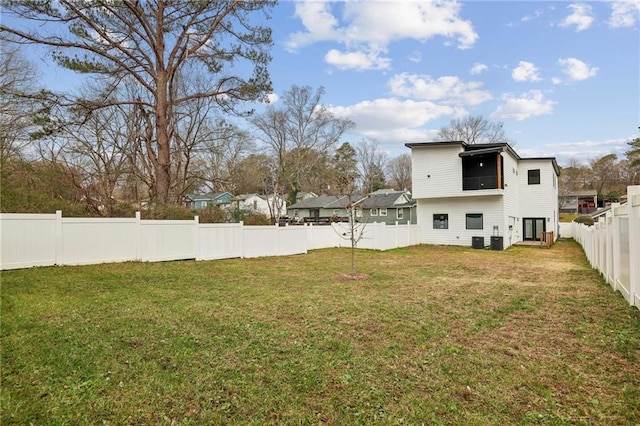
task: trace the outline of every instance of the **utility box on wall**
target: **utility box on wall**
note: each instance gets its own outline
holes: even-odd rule
[[[483,249],[484,247],[484,237],[480,236],[476,236],[472,237],[472,248],[477,249]]]
[[[491,239],[491,250],[499,250],[499,251],[503,250],[503,237],[501,236],[492,236]]]

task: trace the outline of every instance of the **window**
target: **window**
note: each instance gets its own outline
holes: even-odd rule
[[[362,216],[362,209],[358,208],[356,208],[356,216],[357,218],[361,218]]]
[[[448,229],[448,214],[434,214],[433,217],[433,229]]]
[[[378,210],[376,209],[370,209],[370,216],[377,216],[378,214]]]
[[[336,216],[338,215],[338,209],[333,209],[333,215]]]
[[[466,214],[466,229],[483,229],[483,214]]]
[[[397,216],[396,214],[396,219],[400,219],[399,220],[403,219],[403,213],[404,209],[400,208],[398,208],[397,210],[396,208]]]
[[[298,217],[299,216],[299,212],[298,209],[294,209],[294,217]]]
[[[382,216],[387,216],[387,210],[386,208],[382,208],[380,209],[379,210],[379,215]]]
[[[536,184],[540,184],[540,169],[530,169],[532,170],[528,170],[528,183],[529,185]]]
[[[253,203],[253,209],[256,210],[257,210],[257,200],[254,200]]]

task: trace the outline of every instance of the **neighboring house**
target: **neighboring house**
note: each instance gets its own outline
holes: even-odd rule
[[[186,195],[183,199],[183,205],[188,208],[193,209],[201,209],[213,206],[218,206],[223,208],[229,206],[233,197],[232,193],[226,192],[216,192],[218,193],[200,194],[194,194]]]
[[[287,208],[287,213],[293,222],[302,223],[328,223],[332,221],[348,221],[348,213],[346,208],[350,201],[350,197],[346,195],[344,196],[333,196],[324,195],[303,199]],[[362,197],[352,195],[351,200],[352,203],[360,199]]]
[[[303,200],[310,198],[314,198],[318,197],[318,195],[312,192],[302,192],[302,191],[296,193],[296,203]]]
[[[418,222],[421,226],[421,243],[470,246],[489,245],[496,249],[501,249],[524,240],[540,240],[542,232],[552,231],[557,238],[558,218],[558,180],[559,170],[554,157],[522,158],[506,143],[482,144],[471,145],[460,141],[442,142],[410,143],[404,144],[411,149],[412,163],[413,197],[417,202]]]
[[[280,217],[286,215],[286,200],[280,197],[272,195],[267,196],[253,193],[255,194],[242,194],[235,197],[231,200],[233,208],[237,209],[265,215],[266,216],[276,220]]]
[[[369,223],[372,222],[391,224],[413,224],[417,223],[416,210],[416,204],[405,191],[386,190],[382,189],[370,194],[365,198],[357,202],[358,214],[359,220]]]
[[[572,213],[589,214],[597,210],[598,202],[597,191],[593,190],[586,190],[584,191],[579,191],[559,196],[559,208],[561,213]]]
[[[594,221],[594,222],[598,222],[601,218],[605,218],[606,217],[606,213],[615,207],[611,204],[606,207],[602,208],[600,208],[588,214]],[[616,204],[616,206],[622,206],[627,204],[626,198],[625,196],[625,201]]]

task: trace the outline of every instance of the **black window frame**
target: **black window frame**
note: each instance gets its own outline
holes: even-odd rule
[[[448,218],[448,214],[442,213],[436,213],[438,214],[433,214],[433,224],[432,222],[433,229],[449,229],[448,224],[449,223]],[[438,224],[440,222],[444,222],[444,226],[437,226],[437,222]],[[439,218],[435,218],[438,216]]]
[[[538,186],[541,182],[541,176],[540,169],[529,169],[528,172],[528,184],[531,185],[537,184]]]
[[[480,230],[484,229],[483,224],[483,213],[469,213],[465,214],[465,228],[468,230]],[[480,226],[470,226],[469,219],[478,219],[478,215],[479,216],[480,222]]]

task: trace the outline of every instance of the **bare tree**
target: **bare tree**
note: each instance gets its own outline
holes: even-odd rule
[[[271,179],[273,194],[288,192],[290,201],[295,201],[295,194],[300,190],[303,177],[308,176],[311,172],[340,139],[343,133],[355,125],[352,121],[335,117],[329,109],[320,103],[324,91],[322,87],[316,91],[308,86],[300,87],[295,85],[282,96],[281,106],[269,105],[263,113],[252,117],[250,121],[257,131],[257,136],[266,146],[269,154],[274,160],[273,175]]]
[[[252,21],[253,12],[268,9],[276,3],[270,0],[241,1],[225,0],[214,2],[174,2],[159,0],[153,2],[97,0],[86,2],[61,0],[54,2],[3,2],[4,11],[34,23],[28,30],[23,26],[8,27],[6,19],[0,25],[0,37],[6,41],[49,46],[58,64],[71,70],[97,76],[110,84],[104,91],[89,99],[75,99],[77,103],[90,112],[109,105],[124,104],[135,105],[144,128],[147,160],[153,171],[153,195],[159,203],[170,202],[172,155],[171,143],[173,114],[181,105],[198,98],[211,98],[227,113],[240,113],[237,102],[260,100],[271,89],[266,66],[271,59],[267,49],[271,44],[271,30]],[[195,70],[206,73],[210,82],[206,90],[183,92],[177,87],[184,72]],[[137,98],[119,99],[111,97],[109,87],[114,90],[122,79],[134,80],[145,95]],[[68,30],[56,33],[42,32],[42,28]]]
[[[406,190],[410,192],[412,191],[412,166],[410,154],[404,153],[392,159],[388,162],[387,169],[388,183],[394,188],[400,190]]]
[[[384,173],[388,159],[386,152],[378,150],[378,143],[374,140],[363,139],[357,144],[356,148],[359,172],[361,183],[360,187],[364,193],[370,193],[385,187],[386,178]]]
[[[591,174],[592,179],[591,184],[598,194],[598,197],[603,199],[609,197],[619,195],[626,191],[625,185],[622,181],[621,168],[618,163],[616,154],[609,154],[590,160]]]
[[[228,191],[234,194],[239,187],[233,178],[239,175],[238,171],[243,160],[255,150],[255,143],[247,131],[223,119],[219,118],[212,123],[212,128],[199,153],[199,157],[203,160],[201,174],[205,186],[211,191]]]
[[[92,213],[109,216],[113,214],[117,196],[116,191],[122,184],[127,174],[131,173],[130,163],[126,154],[130,149],[131,138],[124,133],[127,116],[125,111],[118,107],[112,107],[96,111],[79,125],[73,126],[67,126],[65,136],[68,142],[63,149],[65,161],[71,170],[79,170],[75,177],[77,186],[83,190],[85,204]]]
[[[509,141],[504,130],[504,126],[502,122],[493,122],[488,120],[481,115],[477,116],[469,116],[462,119],[454,119],[450,121],[449,125],[440,129],[438,135],[438,139],[446,141],[463,141],[469,144],[500,143]]]
[[[34,125],[32,117],[37,108],[37,103],[31,98],[35,95],[37,84],[37,74],[35,66],[27,60],[18,48],[14,47],[3,47],[2,52],[3,59],[0,63],[0,159],[8,158],[9,156],[20,155],[25,147],[29,145],[30,139],[29,132],[33,130]]]
[[[339,168],[335,172],[335,177],[339,194],[347,198],[346,210],[348,215],[348,220],[346,223],[342,222],[332,224],[333,229],[341,238],[349,241],[351,253],[350,274],[352,278],[356,278],[356,269],[355,254],[357,246],[364,236],[364,232],[367,223],[360,221],[358,212],[361,211],[355,204],[358,200],[354,199],[357,188],[358,174],[357,170],[348,164],[352,162],[348,159],[352,156],[350,144],[347,148],[344,143],[342,148],[342,153],[346,155],[347,161],[342,165],[347,166]]]

